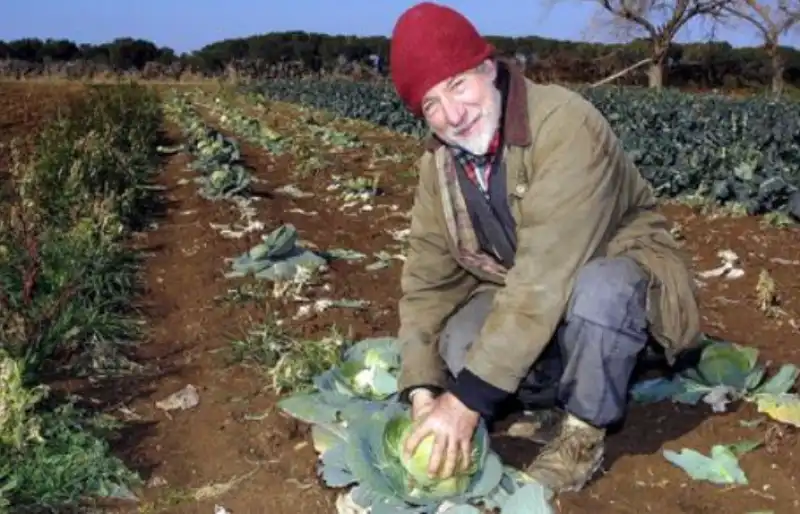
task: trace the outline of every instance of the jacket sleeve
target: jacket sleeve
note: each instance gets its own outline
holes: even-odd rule
[[[438,335],[444,322],[458,305],[463,302],[477,284],[477,280],[457,263],[449,251],[441,208],[438,204],[441,200],[437,192],[436,172],[432,154],[428,151],[421,159],[419,165],[419,180],[411,213],[409,244],[401,278],[402,297],[399,303],[399,315],[400,327],[398,336],[401,346],[401,370],[399,380],[399,387],[403,398],[415,387],[425,386],[435,390],[445,388],[445,366],[438,349]]]
[[[587,101],[577,95],[553,109],[537,129],[532,150],[533,179],[520,204],[522,217],[518,230],[518,243],[515,264],[508,272],[505,286],[496,293],[492,309],[477,340],[468,353],[466,366],[451,391],[473,410],[489,414],[497,404],[515,390],[551,339],[565,311],[577,272],[609,239],[621,216],[619,198],[626,174],[626,158],[621,146],[604,117]]]

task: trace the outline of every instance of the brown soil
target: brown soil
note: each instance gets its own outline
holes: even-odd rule
[[[43,124],[63,107],[66,99],[80,91],[83,87],[78,84],[56,86],[44,83],[40,84],[32,84],[21,82],[10,82],[0,84],[0,113],[2,117],[0,121],[0,174],[6,170],[10,162],[10,145],[14,139],[18,139],[22,144],[22,152],[29,152],[36,133],[42,128]]]
[[[238,255],[255,243],[257,235],[236,240],[222,238],[209,224],[231,222],[237,217],[228,202],[211,203],[197,196],[195,184],[180,182],[193,174],[185,169],[188,159],[180,154],[165,161],[163,179],[170,208],[154,230],[141,234],[138,243],[150,253],[145,270],[149,339],[143,343],[140,358],[158,373],[135,383],[115,385],[114,406],[130,409],[135,427],[119,447],[120,453],[150,481],[140,512],[204,513],[219,503],[234,513],[334,512],[335,492],[321,488],[315,475],[315,456],[305,428],[274,409],[275,396],[265,390],[266,381],[254,370],[228,363],[229,341],[273,310],[286,319],[295,313],[298,305],[277,302],[221,304],[213,299],[243,281],[223,278],[224,259]],[[757,416],[748,406],[731,413],[712,415],[706,407],[634,406],[623,429],[609,438],[605,473],[579,493],[562,495],[558,503],[564,513],[742,513],[761,510],[785,513],[800,511],[795,477],[800,476],[800,441],[796,430],[772,423],[749,429],[739,423]],[[679,224],[698,271],[719,266],[718,250],[731,249],[740,256],[745,275],[738,280],[709,279],[701,289],[704,329],[716,336],[756,346],[767,360],[800,364],[799,335],[789,319],[800,319],[800,229],[762,228],[758,219],[699,216],[685,206],[664,206],[664,211]],[[371,255],[394,242],[387,231],[405,228],[406,222],[400,214],[411,206],[413,180],[407,173],[419,148],[406,139],[376,129],[366,133],[361,125],[338,121],[337,125],[405,156],[399,163],[381,166],[386,194],[376,199],[376,210],[353,215],[340,212],[341,200],[326,201],[330,174],[367,169],[372,146],[328,155],[333,164],[321,173],[301,178],[291,173],[299,167],[290,154],[275,157],[244,143],[246,161],[255,168],[263,198],[257,203],[258,217],[270,230],[285,222],[295,224],[302,238],[324,249],[349,248]],[[393,334],[397,327],[395,312],[399,285],[399,262],[374,272],[364,270],[365,262],[337,262],[324,280],[331,285],[330,298],[370,300],[369,309],[331,309],[290,325],[307,336],[325,336],[333,325],[358,337]],[[691,480],[663,459],[660,450],[690,447],[706,453],[713,444],[760,437],[767,433],[767,445],[742,458],[742,465],[750,480],[749,487],[725,488]],[[775,280],[783,314],[771,318],[757,308],[756,286],[760,269],[767,269]],[[197,385],[201,403],[194,409],[166,414],[153,404],[187,384]],[[280,107],[261,117],[281,134],[296,134],[298,113],[290,107]],[[312,199],[292,200],[268,193],[288,182],[318,195]],[[197,501],[185,499],[191,489],[233,481],[225,493]],[[509,463],[524,464],[533,455],[503,446]],[[19,121],[9,120],[5,108],[2,123],[6,130],[17,130]],[[173,126],[168,129],[171,138],[179,137]]]

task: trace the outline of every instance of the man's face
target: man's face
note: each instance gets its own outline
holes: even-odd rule
[[[495,86],[496,66],[490,59],[477,68],[442,81],[429,90],[423,99],[422,107],[424,116],[432,131],[447,143],[459,146],[471,153],[477,155],[485,154],[498,127],[502,109],[501,94]]]

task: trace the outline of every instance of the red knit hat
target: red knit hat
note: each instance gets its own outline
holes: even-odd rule
[[[471,22],[460,13],[448,7],[430,2],[422,2],[410,8],[401,15],[394,27],[390,44],[390,63],[391,77],[398,95],[414,115],[422,116],[421,102],[428,90],[443,80],[476,67],[494,53],[494,47],[483,38]]]

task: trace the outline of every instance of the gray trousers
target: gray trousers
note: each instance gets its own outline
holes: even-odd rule
[[[564,317],[552,340],[520,386],[516,396],[523,407],[532,408],[548,403],[548,396],[571,414],[595,426],[604,427],[621,419],[625,411],[630,380],[638,359],[650,340],[646,315],[647,276],[634,260],[623,258],[600,258],[589,262],[578,274]],[[454,378],[464,366],[468,350],[478,335],[492,307],[494,291],[487,291],[476,295],[449,317],[440,336],[439,351]]]

